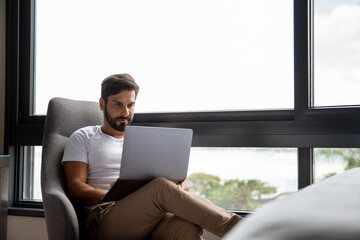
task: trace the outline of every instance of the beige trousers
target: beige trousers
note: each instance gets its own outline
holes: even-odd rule
[[[163,178],[157,178],[140,189],[119,201],[105,203],[93,210],[94,220],[91,229],[91,234],[94,238],[103,240],[110,239],[150,239],[159,240],[163,239],[170,240],[174,239],[181,240],[195,240],[202,239],[202,229],[205,229],[214,234],[220,237],[224,236],[232,227],[242,219],[240,216],[229,212],[215,205],[206,199],[197,195],[184,191],[181,187],[170,181]]]

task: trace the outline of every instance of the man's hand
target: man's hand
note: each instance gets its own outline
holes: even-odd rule
[[[114,184],[115,184],[117,180],[114,180],[114,181],[110,183],[110,188],[112,188]]]
[[[185,180],[180,184],[182,185],[180,185],[183,190],[188,191],[189,191],[189,187],[187,181]]]

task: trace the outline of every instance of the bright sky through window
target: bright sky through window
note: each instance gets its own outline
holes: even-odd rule
[[[360,0],[315,0],[314,5],[314,101],[314,106],[360,105],[360,94],[358,93],[360,88]]]
[[[136,106],[136,112],[168,112],[290,108],[294,107],[293,46],[293,2],[288,0],[241,0],[212,0],[186,0],[182,1],[164,0],[136,0],[130,1],[108,0],[101,1],[89,0],[66,0],[59,2],[36,0],[36,106],[35,114],[45,114],[48,101],[53,97],[59,96],[73,99],[97,101],[100,95],[100,82],[107,76],[114,73],[130,73],[141,87]]]

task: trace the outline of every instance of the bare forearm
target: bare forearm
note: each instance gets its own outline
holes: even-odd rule
[[[64,162],[64,168],[66,179],[66,189],[68,196],[81,202],[85,205],[89,206],[101,203],[102,200],[108,191],[100,189],[97,189],[87,184],[87,170],[88,166],[87,163],[81,162],[76,162],[78,161],[72,162]]]
[[[80,201],[84,204],[88,206],[89,206],[101,203],[102,199],[106,195],[107,191],[108,190],[98,189],[94,188],[87,184],[82,182],[75,182],[77,183],[72,183],[69,187],[70,183],[67,187],[67,194],[72,198]]]

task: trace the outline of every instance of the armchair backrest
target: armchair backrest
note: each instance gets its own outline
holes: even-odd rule
[[[103,115],[98,103],[85,101],[78,101],[61,98],[53,98],[49,102],[45,125],[42,149],[41,184],[45,218],[48,235],[49,240],[58,239],[83,239],[86,235],[83,231],[83,217],[82,210],[76,202],[71,202],[66,195],[65,190],[65,178],[61,161],[67,140],[73,132],[82,127],[93,125],[101,125],[103,122]]]

